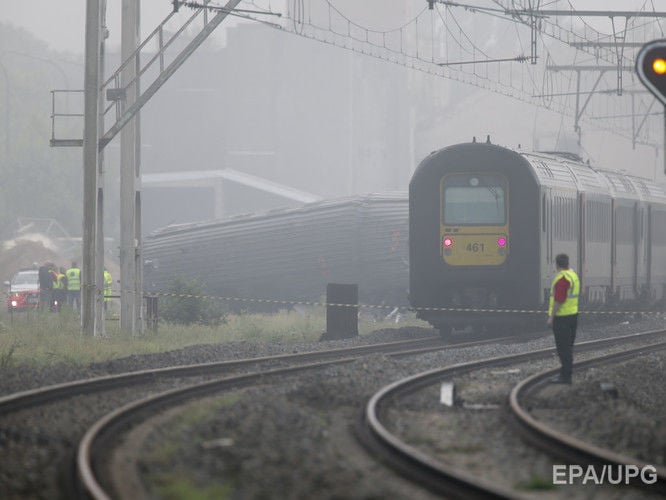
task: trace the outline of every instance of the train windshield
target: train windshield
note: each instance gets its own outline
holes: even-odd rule
[[[506,181],[499,175],[449,175],[442,180],[442,193],[443,197],[442,210],[442,220],[444,225],[506,225],[505,191]]]

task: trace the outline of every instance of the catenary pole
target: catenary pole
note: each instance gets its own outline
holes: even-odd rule
[[[104,278],[105,250],[104,243],[104,150],[100,149],[98,155],[98,161],[96,213],[96,242],[95,265],[95,324],[94,331],[96,336],[105,334],[104,291],[105,287]],[[105,40],[108,35],[106,24],[106,8],[107,0],[101,0],[101,28],[99,52],[100,56],[100,81],[104,81],[105,55]],[[103,132],[104,124],[104,92],[99,92],[98,104],[99,108],[98,119],[98,130]]]
[[[121,150],[120,181],[120,276],[121,329],[136,335],[142,328],[142,299],[141,280],[137,278],[141,267],[137,264],[140,259],[140,216],[137,212],[139,205],[139,158],[140,146],[138,139],[139,116],[138,112],[120,131]],[[138,80],[132,83],[138,71],[139,60],[136,51],[139,40],[139,24],[140,0],[122,0],[122,25],[121,48],[122,61],[126,61],[134,55],[134,61],[126,66],[121,75],[121,85],[125,92],[125,97],[121,105],[121,112],[124,112],[136,102],[139,94]]]
[[[95,219],[97,215],[96,200],[97,196],[98,148],[99,91],[100,87],[100,45],[101,17],[100,0],[86,0],[85,59],[84,94],[83,176],[83,219],[81,285],[81,328],[84,335],[94,336],[95,332],[95,244],[96,236]]]

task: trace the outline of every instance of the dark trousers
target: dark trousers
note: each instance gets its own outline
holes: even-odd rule
[[[80,308],[80,290],[68,290],[67,293],[67,299],[68,305],[70,305],[73,309],[78,311]]]
[[[43,310],[47,309],[52,310],[53,306],[53,290],[49,289],[40,289],[39,304],[39,308]]]
[[[565,380],[571,380],[572,375],[573,355],[573,347],[576,335],[578,314],[563,316],[555,316],[553,319],[553,329],[557,351],[561,364],[561,378]]]

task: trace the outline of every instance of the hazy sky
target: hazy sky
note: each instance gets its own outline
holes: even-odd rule
[[[31,0],[29,1],[4,1],[0,15],[0,20],[24,28],[40,39],[47,42],[54,50],[83,54],[84,49],[86,0]],[[142,36],[148,35],[172,10],[171,0],[143,0],[141,18]],[[109,31],[108,46],[110,50],[120,46],[121,10],[121,0],[107,0],[107,24]],[[184,19],[190,16],[192,11],[183,7],[178,15]],[[217,38],[224,34],[218,29]],[[229,19],[227,26],[235,22]]]
[[[0,12],[0,21],[24,28],[39,39],[45,41],[54,50],[83,55],[84,43],[86,0],[41,0],[19,1],[0,0],[3,8]],[[402,17],[410,17],[426,5],[426,0],[400,0],[330,0],[331,4],[354,19],[376,29],[386,29],[401,24],[402,19],[396,19],[394,10]],[[643,8],[666,12],[666,0],[574,0],[569,1],[577,9],[600,10],[635,10]],[[143,39],[172,11],[172,0],[142,0],[141,24]],[[107,0],[107,24],[110,33],[106,49],[111,52],[119,50],[121,21],[120,17],[122,0]],[[628,159],[620,163],[632,162],[645,166],[641,175],[651,175],[653,170],[662,171],[663,167],[651,151],[645,152],[643,148],[636,151],[624,146],[623,150]],[[585,22],[604,33],[612,34],[612,24],[608,17],[588,17]],[[237,18],[229,18],[212,36],[220,43],[224,40],[225,28],[238,23]],[[564,9],[568,3],[564,1],[542,0],[542,7]],[[602,147],[598,159],[609,164],[610,168],[617,168],[612,160],[618,155],[609,153],[610,158],[603,157],[608,147]],[[354,11],[353,6],[360,1],[364,2],[364,15],[377,11],[377,16],[369,19]],[[174,30],[193,13],[189,8],[182,8]],[[270,0],[271,8],[278,11],[284,0]],[[594,145],[588,131],[590,127],[585,126],[586,144]],[[618,29],[624,28],[624,18],[616,18],[615,23]],[[466,3],[490,4],[485,1],[462,0]],[[269,0],[255,0],[257,5],[267,5]],[[239,7],[253,8],[253,4],[242,2]],[[488,95],[489,102],[496,102],[497,95]],[[645,160],[636,161],[638,153],[645,156]],[[540,117],[546,113],[535,109],[536,116]],[[226,0],[215,0],[214,4],[223,5]],[[471,128],[478,132],[479,125],[475,123]],[[625,143],[613,138],[613,144]],[[509,0],[502,0],[502,5],[509,5]],[[566,118],[566,126],[570,128],[570,120]],[[462,126],[456,122],[456,130]],[[470,131],[465,138],[474,132]],[[395,5],[407,6],[401,8]],[[591,147],[591,151],[598,148]]]
[[[1,20],[24,28],[39,38],[49,43],[54,50],[83,53],[84,41],[86,0],[46,0],[12,1],[4,0],[0,14]],[[172,9],[171,0],[142,0],[141,24],[144,35],[149,34]],[[632,10],[640,8],[646,4],[646,0],[571,0],[571,4],[578,9]],[[107,0],[107,22],[110,32],[108,42],[110,50],[120,44],[120,20],[121,0]],[[610,23],[608,18],[589,18],[588,23],[610,34]],[[655,9],[666,11],[666,0],[648,0],[647,6],[654,4]],[[554,1],[543,0],[544,8],[564,8],[565,2],[561,1],[557,5]],[[333,5],[344,8],[348,0],[331,0]],[[191,10],[183,8],[179,15],[185,17],[191,15]],[[281,4],[280,0],[273,0],[272,5],[274,10]],[[418,7],[419,3],[425,4],[425,0],[409,0]],[[223,37],[223,30],[218,30],[217,38]],[[361,0],[370,3],[377,3],[378,0]],[[228,26],[236,21],[228,20],[224,24]],[[245,8],[252,8],[250,3]],[[217,4],[226,3],[221,0]]]

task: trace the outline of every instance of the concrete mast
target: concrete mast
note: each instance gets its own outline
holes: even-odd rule
[[[141,332],[143,323],[142,318],[141,244],[140,203],[140,169],[139,112],[121,129],[120,182],[120,276],[121,328],[133,334]],[[139,42],[139,32],[140,0],[122,0],[122,22],[121,53],[123,62],[134,56],[133,61],[126,65],[121,74],[121,85],[125,90],[125,96],[121,108],[123,113],[136,102],[140,91],[138,81],[135,77],[138,73],[139,58],[136,49]]]
[[[83,223],[81,283],[81,326],[83,335],[95,335],[95,266],[96,232],[95,221],[97,214],[97,181],[99,150],[99,126],[100,48],[101,18],[100,0],[86,0],[85,61],[84,92],[84,125],[83,148]]]

